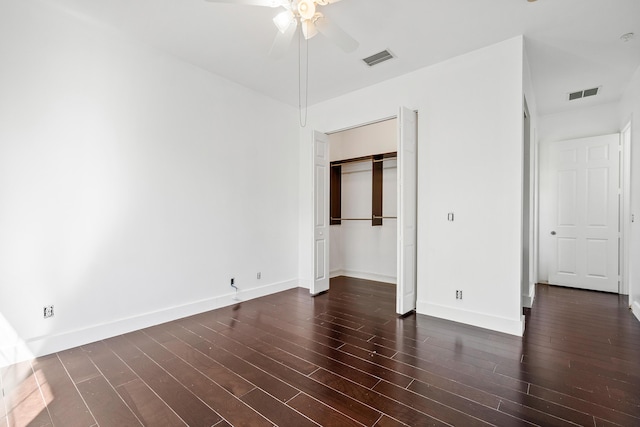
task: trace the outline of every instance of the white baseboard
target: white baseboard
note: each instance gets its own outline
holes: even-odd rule
[[[634,301],[631,306],[633,314],[634,314],[636,318],[640,321],[640,302],[638,301]]]
[[[25,341],[19,340],[12,346],[0,348],[0,367],[6,366],[37,357],[50,354],[141,329],[234,304],[298,287],[300,283],[298,279],[290,280],[259,287],[226,294],[215,297],[165,309],[94,325],[53,335],[48,335],[32,338]]]
[[[523,336],[525,324],[524,316],[520,316],[519,320],[511,319],[489,315],[484,313],[474,312],[453,307],[429,303],[427,302],[417,301],[417,313],[431,316],[466,324],[482,328],[518,336]]]
[[[310,289],[313,282],[312,280],[308,279],[298,279],[298,287],[304,288],[306,289]]]
[[[522,298],[522,306],[526,308],[532,308],[534,300],[535,300],[535,285],[530,287],[530,294],[528,295],[523,295]]]
[[[331,278],[340,276],[344,276],[367,280],[382,282],[384,283],[397,284],[397,280],[395,276],[390,276],[373,273],[365,272],[350,270],[337,270],[329,273]]]
[[[330,278],[333,278],[344,275],[343,272],[343,270],[337,270],[335,271],[330,271]]]

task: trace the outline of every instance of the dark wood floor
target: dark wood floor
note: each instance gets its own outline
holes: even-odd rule
[[[312,299],[304,289],[292,290],[51,355],[0,370],[4,392],[0,405],[0,426],[236,426],[322,426],[529,425],[640,426],[640,324],[628,311],[626,298],[615,295],[538,285],[535,305],[528,317],[524,339],[419,315],[398,319],[394,313],[394,286],[340,277],[332,282],[330,293]]]

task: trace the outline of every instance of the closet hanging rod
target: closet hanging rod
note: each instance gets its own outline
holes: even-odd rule
[[[360,163],[368,162],[367,163],[373,162],[374,163],[382,162],[390,160],[395,160],[398,158],[396,157],[386,157],[388,158],[378,159],[361,159],[357,160],[337,161],[331,162],[331,166],[343,165],[347,164]]]
[[[374,215],[373,218],[376,219],[397,219],[397,216],[378,216]]]

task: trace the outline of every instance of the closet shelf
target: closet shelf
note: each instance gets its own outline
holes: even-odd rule
[[[373,162],[374,163],[383,162],[389,160],[393,160],[397,158],[397,152],[390,152],[386,153],[359,157],[355,158],[346,159],[335,161],[330,162],[330,166],[338,166],[348,164],[358,163],[365,162],[369,163]]]

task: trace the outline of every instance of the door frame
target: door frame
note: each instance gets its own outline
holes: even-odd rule
[[[330,135],[341,132],[378,123],[394,119],[398,119],[398,133],[401,126],[399,112],[402,107],[400,106],[397,114],[374,120],[330,131],[324,132],[312,130],[311,134],[315,136],[315,132],[319,132],[326,135]],[[311,200],[312,206],[312,218],[314,215],[313,210],[316,196],[315,191],[315,186],[312,179],[312,196]],[[313,236],[311,252],[312,258],[315,253],[315,235]],[[312,170],[315,168],[315,152],[310,158]],[[416,148],[419,143],[419,131],[416,129]],[[330,264],[330,250],[325,261],[328,267]],[[418,127],[418,120],[419,115],[417,110],[412,110],[416,112],[416,127]],[[417,225],[414,230],[416,246],[417,248]],[[417,173],[414,178],[415,182],[414,183],[416,190],[418,181]],[[313,286],[312,282],[310,290],[311,296],[315,296],[319,293],[312,293]],[[417,295],[417,278],[416,276],[415,283],[416,293]],[[397,306],[399,297],[396,292],[396,304]],[[311,144],[313,149],[314,144],[313,140],[314,136],[312,136]],[[315,269],[313,263],[310,268]],[[398,242],[399,236],[397,236],[396,245]],[[400,215],[400,211],[396,214]],[[329,220],[327,212],[327,220]],[[416,221],[417,219],[417,212],[416,214]],[[330,290],[330,287],[326,290]],[[416,272],[417,277],[417,271]]]
[[[631,295],[631,283],[629,279],[630,263],[631,219],[631,125],[630,119],[620,132],[620,183],[621,187],[620,220],[619,218],[621,240],[619,257],[621,282],[619,293],[622,294]],[[629,138],[624,138],[626,133]]]
[[[527,98],[523,97],[523,169],[522,192],[522,223],[521,227],[522,237],[521,284],[521,305],[527,308],[531,308],[533,301],[531,281],[534,277],[535,253],[535,235],[534,231],[535,227],[535,200],[534,196],[535,192],[535,176],[534,172],[535,168],[534,152],[532,148],[534,145],[531,137],[532,129],[531,117],[526,99]],[[535,294],[535,287],[533,287],[533,294]]]

